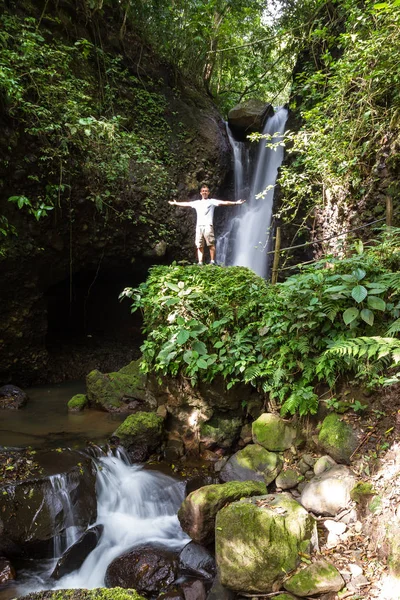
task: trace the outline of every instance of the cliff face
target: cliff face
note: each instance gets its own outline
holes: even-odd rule
[[[134,31],[121,31],[120,15],[114,11],[89,13],[80,2],[65,0],[61,2],[28,3],[10,2],[2,15],[6,43],[2,51],[8,74],[0,87],[0,170],[3,225],[6,235],[1,236],[0,273],[0,381],[35,382],[42,378],[49,358],[49,340],[57,341],[57,335],[105,333],[115,338],[122,332],[130,344],[126,320],[118,314],[118,296],[124,286],[142,282],[151,264],[178,259],[194,260],[194,217],[191,211],[177,211],[166,202],[169,198],[184,199],[194,196],[205,180],[216,194],[224,186],[230,171],[230,149],[223,122],[209,98],[180,77],[174,69],[158,59]]]

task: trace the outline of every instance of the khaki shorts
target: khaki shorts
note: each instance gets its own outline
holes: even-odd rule
[[[208,225],[206,226],[198,226],[196,229],[196,236],[195,241],[196,247],[200,249],[204,247],[204,240],[207,246],[215,246],[215,241],[214,230],[213,225]]]

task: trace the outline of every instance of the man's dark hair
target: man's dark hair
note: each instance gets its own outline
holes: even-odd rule
[[[200,190],[204,188],[210,189],[209,185],[207,183],[203,183],[200,187]]]

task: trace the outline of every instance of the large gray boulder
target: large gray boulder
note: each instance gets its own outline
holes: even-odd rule
[[[196,490],[189,494],[182,504],[178,512],[178,516],[182,529],[196,542],[200,544],[207,545],[213,542],[215,533],[215,518],[219,510],[228,503],[236,501],[242,498],[262,494],[266,492],[266,487],[264,483],[251,481],[239,482],[235,481],[223,484],[216,484],[204,486]]]
[[[357,479],[353,472],[347,467],[343,465],[338,465],[313,478],[304,488],[302,492],[300,502],[307,510],[320,515],[326,515],[335,516],[341,510],[347,507],[351,499],[351,492],[357,483]]]
[[[276,453],[268,451],[262,447],[255,444],[251,444],[234,454],[228,461],[222,469],[220,473],[220,479],[225,482],[232,481],[244,481],[249,480],[262,481],[269,485],[277,476],[282,469],[283,461],[280,455]]]
[[[299,553],[309,552],[315,532],[315,521],[299,503],[294,500],[290,494],[283,493],[250,498],[230,504],[219,511],[216,520],[216,556],[218,571],[222,585],[247,594],[262,594],[277,590],[288,573],[299,565]]]

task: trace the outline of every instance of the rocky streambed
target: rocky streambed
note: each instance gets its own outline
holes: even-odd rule
[[[386,527],[396,510],[388,496],[396,491],[400,461],[390,422],[390,403],[360,416],[347,408],[344,414],[326,411],[312,421],[288,421],[265,409],[261,397],[239,390],[244,403],[217,387],[187,392],[184,382],[165,382],[160,393],[155,383],[143,380],[133,363],[121,373],[90,373],[81,407],[108,405],[108,411],[120,413],[127,405],[131,413],[110,437],[115,449],[106,453],[92,447],[90,456],[75,455],[75,464],[64,467],[65,474],[56,481],[30,473],[27,480],[3,486],[0,498],[0,545],[3,600],[36,589],[55,588],[29,594],[28,598],[107,598],[106,585],[112,598],[144,598],[148,600],[233,600],[249,597],[272,597],[284,600],[303,597],[330,600],[337,598],[398,598],[395,583],[397,559],[396,531]],[[26,556],[44,562],[53,556],[52,564],[42,571],[33,585],[14,587],[13,577]],[[383,453],[390,451],[390,486],[383,468]],[[157,472],[163,458],[174,477]],[[386,444],[377,455],[376,440],[386,432]],[[91,592],[68,592],[63,588],[96,588]],[[59,492],[72,499],[69,505],[59,501]],[[77,411],[76,398],[69,407]]]

